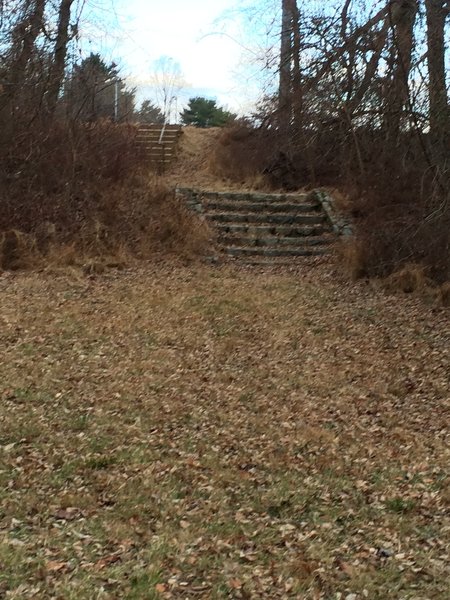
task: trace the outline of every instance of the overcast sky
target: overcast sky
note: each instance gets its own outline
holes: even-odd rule
[[[249,110],[260,92],[260,81],[256,69],[251,63],[259,52],[258,40],[249,41],[248,36],[244,37],[243,28],[249,27],[248,19],[243,17],[244,10],[250,4],[250,0],[91,0],[86,9],[81,41],[83,54],[100,51],[107,61],[112,60],[118,63],[130,84],[138,88],[138,100],[155,95],[152,85],[155,66],[162,57],[171,57],[174,63],[179,65],[182,75],[180,82],[182,89],[178,94],[180,107],[190,96],[201,95],[217,99],[218,103],[241,113]],[[254,32],[261,33],[261,22],[253,21]]]

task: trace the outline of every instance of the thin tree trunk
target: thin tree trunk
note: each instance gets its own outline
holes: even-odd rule
[[[445,5],[448,4],[442,0],[425,0],[427,24],[428,58],[429,84],[429,104],[430,132],[433,142],[441,146],[447,135],[450,134],[450,128],[449,124],[450,116],[446,85],[445,52],[445,22],[447,9]]]
[[[386,21],[382,28],[379,32],[374,43],[374,51],[368,63],[362,80],[359,87],[346,105],[346,111],[350,118],[352,118],[353,114],[363,99],[370,86],[377,71],[381,56],[382,51],[386,43],[389,29],[389,23]]]
[[[300,58],[301,48],[300,21],[300,15],[296,0],[290,0],[290,5],[292,28],[292,53],[293,57],[292,76],[293,111],[293,116],[295,128],[297,132],[301,129],[303,118],[303,97],[302,82]]]
[[[389,19],[393,32],[394,54],[396,58],[388,93],[388,100],[386,120],[388,138],[392,141],[398,140],[403,113],[409,97],[409,77],[411,68],[414,39],[414,27],[418,10],[418,0],[391,0],[389,7]]]
[[[348,50],[348,59],[343,53],[342,60],[345,65],[346,75],[346,85],[344,90],[346,98],[345,102],[348,103],[353,93],[355,78],[355,45],[351,45]],[[346,40],[348,37],[349,11],[352,1],[353,0],[346,0],[343,8],[341,12],[341,40]]]
[[[279,103],[278,107],[279,117],[279,126],[281,131],[285,134],[288,132],[291,121],[292,111],[292,71],[291,67],[292,47],[292,21],[291,4],[290,0],[282,0],[282,16],[281,39],[280,65],[279,70]]]
[[[61,0],[59,10],[57,34],[53,56],[53,62],[50,70],[49,81],[49,86],[47,94],[47,109],[49,117],[53,117],[55,112],[59,93],[63,83],[67,51],[67,47],[70,40],[70,36],[69,32],[71,9],[74,0]]]

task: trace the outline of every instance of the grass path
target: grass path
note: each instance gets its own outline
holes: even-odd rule
[[[447,313],[410,298],[383,295],[366,286],[342,283],[328,264],[303,273],[246,271],[238,268],[180,267],[149,267],[80,280],[41,274],[0,276],[0,598],[84,599],[229,598],[367,599],[444,599],[450,597],[449,376],[450,327]]]

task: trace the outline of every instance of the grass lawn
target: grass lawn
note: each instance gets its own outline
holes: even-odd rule
[[[450,599],[450,523],[449,448],[450,332],[449,313],[410,297],[386,296],[365,284],[346,284],[325,264],[313,269],[306,263],[304,272],[246,270],[238,267],[148,267],[108,273],[91,279],[45,274],[2,275],[0,285],[0,598],[78,599],[258,599]]]

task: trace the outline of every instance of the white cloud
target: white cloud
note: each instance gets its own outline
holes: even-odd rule
[[[217,98],[219,103],[239,111],[246,100],[239,91],[235,74],[242,52],[242,47],[228,36],[217,33],[217,27],[214,22],[225,10],[235,5],[235,0],[166,0],[107,0],[102,5],[103,15],[98,13],[98,8],[91,8],[90,15],[97,15],[96,23],[104,22],[107,14],[108,31],[92,33],[92,25],[90,34],[93,41],[85,46],[85,52],[96,51],[98,47],[111,59],[118,63],[131,84],[137,86],[140,98],[151,92],[152,76],[155,61],[164,55],[172,57],[180,65],[184,79],[182,100],[198,92]]]

